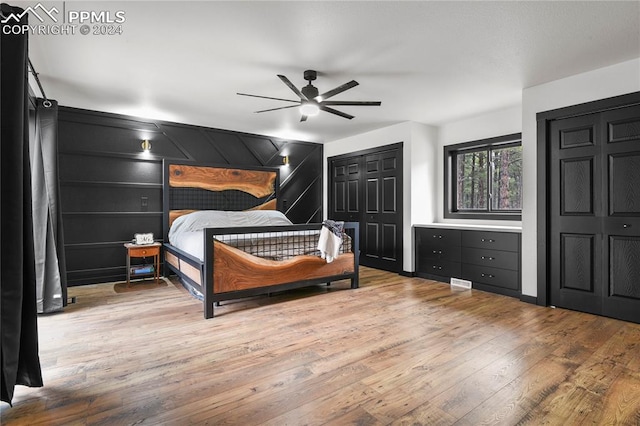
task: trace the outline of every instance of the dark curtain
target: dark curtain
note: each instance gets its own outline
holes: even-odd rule
[[[31,212],[31,188],[29,158],[28,123],[28,99],[27,64],[28,56],[27,35],[6,34],[2,31],[0,37],[0,91],[1,95],[0,132],[1,141],[0,146],[0,208],[0,318],[1,322],[0,343],[1,379],[0,400],[11,403],[13,397],[15,385],[42,386],[42,378],[38,350],[33,227]],[[0,9],[4,17],[21,13],[22,9],[2,4]],[[27,25],[26,14],[17,25]],[[15,25],[15,21],[11,21],[3,25]]]
[[[34,110],[30,110],[30,147],[34,236],[36,241],[35,248],[37,313],[48,313],[60,311],[66,303],[66,274],[59,183],[58,175],[57,122],[58,108],[56,100],[36,99]]]

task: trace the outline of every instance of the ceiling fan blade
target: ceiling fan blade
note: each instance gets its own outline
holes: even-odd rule
[[[382,102],[378,101],[323,101],[322,104],[327,105],[332,105],[353,106],[380,106]]]
[[[273,100],[277,100],[291,102],[299,103],[301,101],[297,100],[292,100],[280,98],[263,96],[259,95],[248,94],[242,93],[237,93],[237,95],[253,97],[267,99]]]
[[[320,104],[319,108],[324,111],[340,116],[349,119],[351,119],[355,117],[353,116],[345,113],[326,106],[321,104]]]
[[[286,76],[282,75],[277,75],[291,90],[303,100],[307,101],[309,99],[291,82]]]
[[[308,116],[306,115],[302,115],[300,121],[301,122],[302,122],[306,121]]]
[[[320,95],[315,98],[315,100],[319,101],[323,101],[342,92],[354,87],[358,85],[359,83],[354,80],[351,81],[333,89]]]
[[[255,113],[259,113],[273,111],[290,108],[298,107],[300,105],[289,105],[291,106],[287,106],[275,108],[263,110],[257,111],[255,111]]]

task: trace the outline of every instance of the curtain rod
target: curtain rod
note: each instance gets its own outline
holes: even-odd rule
[[[42,85],[38,76],[38,74],[33,66],[32,62],[31,62],[30,58],[28,58],[28,62],[30,70],[36,81],[40,91],[44,99],[43,105],[47,108],[51,106],[52,106],[52,104],[48,99],[45,93]]]

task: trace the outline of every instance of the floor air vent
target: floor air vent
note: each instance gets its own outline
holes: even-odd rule
[[[451,278],[450,282],[451,286],[456,287],[464,288],[467,289],[471,289],[472,287],[472,282],[467,280],[464,280],[456,278]]]

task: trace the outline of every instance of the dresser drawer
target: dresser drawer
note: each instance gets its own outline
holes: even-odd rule
[[[467,263],[475,265],[491,267],[512,270],[516,271],[519,270],[519,257],[517,252],[507,251],[493,250],[477,248],[463,247],[462,250],[462,258],[466,264]]]
[[[447,246],[461,246],[461,234],[460,230],[450,229],[428,228],[416,228],[416,242],[424,247],[431,247],[432,249]]]
[[[518,271],[495,268],[469,264],[462,264],[462,278],[474,282],[491,285],[497,287],[515,290],[519,290],[519,273]]]
[[[459,262],[455,262],[443,260],[431,259],[427,259],[425,260],[421,260],[418,266],[418,271],[423,273],[441,276],[446,277],[460,277],[461,273],[461,265]]]
[[[423,244],[419,246],[418,255],[420,260],[428,259],[432,259],[447,260],[451,261],[460,262],[461,254],[461,250],[462,250],[460,246],[450,246],[439,244],[435,242],[431,244]]]
[[[132,257],[141,257],[154,256],[159,254],[159,246],[152,246],[148,247],[142,247],[130,248],[129,251],[129,256]]]
[[[501,250],[517,252],[520,248],[519,239],[519,234],[515,233],[501,232],[475,231],[465,231],[462,235],[462,246],[465,247],[481,248],[495,250]]]

